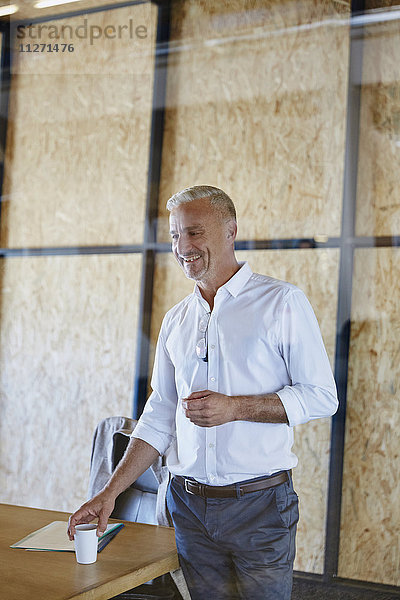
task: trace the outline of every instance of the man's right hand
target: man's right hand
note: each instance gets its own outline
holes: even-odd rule
[[[158,451],[152,446],[143,440],[136,438],[131,438],[124,455],[109,481],[100,493],[95,496],[89,501],[82,505],[69,519],[68,532],[69,539],[73,541],[76,525],[89,523],[98,518],[97,536],[101,536],[104,532],[106,528],[108,520],[114,508],[116,498],[126,489],[143,473],[148,469],[159,456]]]
[[[70,517],[67,532],[70,540],[74,540],[75,528],[76,525],[90,523],[96,518],[98,519],[97,535],[100,537],[104,532],[107,526],[108,519],[113,511],[115,504],[115,498],[109,491],[105,490],[95,496],[90,500],[84,504]]]

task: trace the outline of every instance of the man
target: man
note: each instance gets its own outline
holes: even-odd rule
[[[118,495],[152,464],[159,454],[165,454],[172,477],[167,496],[167,504],[174,523],[180,562],[193,600],[203,600],[210,596],[218,600],[248,599],[289,600],[291,593],[296,527],[298,517],[297,496],[292,487],[291,470],[298,462],[292,451],[293,426],[313,419],[332,415],[337,409],[336,388],[315,316],[304,294],[293,285],[253,273],[247,263],[239,264],[235,258],[234,245],[237,229],[235,208],[230,198],[220,189],[209,186],[194,186],[176,194],[168,201],[173,253],[186,276],[196,282],[194,292],[169,311],[164,319],[159,336],[152,381],[152,392],[130,442],[127,452],[104,490],[71,516],[69,532],[72,537],[76,524],[99,518],[98,531],[103,531]]]

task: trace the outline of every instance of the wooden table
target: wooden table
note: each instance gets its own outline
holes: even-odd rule
[[[56,520],[68,520],[69,514],[66,513],[0,504],[0,597],[9,600],[55,600],[68,599],[105,600],[154,578],[179,567],[175,543],[174,531],[172,528],[125,522],[125,526],[98,556],[97,562],[90,565],[81,565],[76,562],[75,554],[71,552],[41,552],[12,549],[9,546],[34,531]]]

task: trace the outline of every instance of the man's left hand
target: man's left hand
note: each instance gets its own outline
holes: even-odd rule
[[[229,396],[208,390],[202,391],[194,392],[182,401],[186,417],[195,424],[202,427],[209,427],[223,424],[237,419],[238,398]]]

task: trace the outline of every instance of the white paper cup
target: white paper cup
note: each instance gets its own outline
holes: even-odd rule
[[[75,526],[76,531],[74,537],[74,541],[76,557],[77,562],[81,564],[90,564],[96,562],[97,558],[98,540],[96,531],[98,526],[94,524],[84,524]]]

